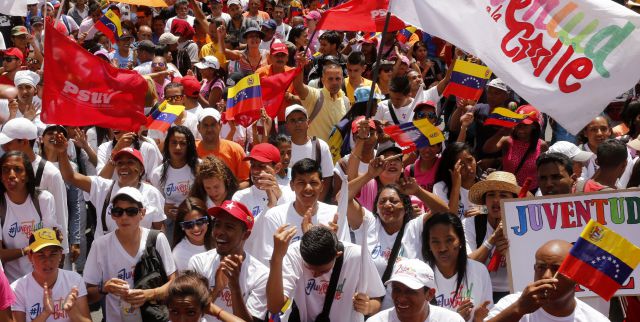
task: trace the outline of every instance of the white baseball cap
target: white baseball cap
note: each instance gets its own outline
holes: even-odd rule
[[[504,81],[503,81],[499,78],[494,78],[496,79],[491,80],[488,84],[489,87],[493,87],[504,91],[507,92],[509,91],[508,87]]]
[[[35,140],[37,137],[37,128],[35,124],[31,121],[25,118],[15,118],[10,120],[2,127],[2,131],[0,133],[0,145],[3,145],[11,141],[16,139],[20,139]]]
[[[574,144],[570,142],[564,141],[558,141],[548,148],[548,152],[552,152],[559,153],[565,155],[575,162],[585,162],[589,160],[593,157],[594,153],[582,150]]]
[[[159,39],[158,43],[161,45],[167,45],[176,44],[178,41],[179,37],[172,34],[172,33],[166,32],[168,33],[163,33],[159,38]]]
[[[217,58],[213,56],[205,56],[202,61],[195,64],[195,66],[199,69],[205,69],[209,68],[218,69],[220,68],[220,64]]]
[[[394,281],[401,283],[410,288],[416,290],[426,287],[434,290],[436,287],[433,270],[425,263],[417,259],[402,259],[394,265],[392,276],[385,284],[386,285]]]
[[[217,122],[219,122],[221,118],[221,114],[217,109],[213,108],[205,108],[199,112],[198,115],[198,123],[202,122],[205,118],[210,116],[214,118]]]
[[[137,188],[131,187],[121,187],[117,192],[111,199],[112,202],[116,197],[117,197],[121,195],[125,195],[140,203],[143,203],[143,197],[141,192]]]
[[[293,112],[298,111],[304,113],[308,118],[308,115],[306,109],[302,106],[298,104],[295,104],[288,106],[285,111],[285,119]]]

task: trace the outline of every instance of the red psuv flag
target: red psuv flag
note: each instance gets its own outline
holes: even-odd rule
[[[96,125],[102,127],[132,131],[137,131],[141,125],[146,123],[144,112],[145,94],[149,88],[145,79],[136,72],[113,67],[107,62],[93,55],[53,28],[50,24],[46,24],[44,75],[44,83],[41,118],[44,123],[74,126],[83,126]]]
[[[316,30],[331,30],[354,31],[377,32],[382,32],[384,25],[389,4],[389,0],[350,0],[324,12],[316,27]],[[405,23],[400,19],[392,15],[389,24],[388,31],[395,31],[403,29],[406,27]]]

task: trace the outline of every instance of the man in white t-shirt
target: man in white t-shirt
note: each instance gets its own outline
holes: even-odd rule
[[[385,290],[370,256],[362,257],[360,246],[345,242],[339,242],[334,232],[327,227],[306,225],[302,229],[306,231],[300,241],[289,245],[298,228],[286,224],[279,227],[273,238],[275,243],[270,265],[269,279],[267,285],[267,304],[270,312],[278,312],[290,298],[295,304],[295,308],[291,311],[292,316],[299,313],[300,321],[311,321],[318,320],[319,315],[327,317],[332,321],[365,321],[363,316],[374,314],[380,309],[381,297],[385,295]],[[329,312],[323,312],[323,306],[333,278],[335,288]],[[360,293],[355,291],[359,286],[365,286]]]
[[[265,211],[278,205],[284,204],[295,199],[295,195],[289,187],[285,186],[280,186],[275,178],[275,174],[280,171],[281,166],[280,152],[276,147],[268,143],[261,143],[254,146],[248,156],[243,159],[250,161],[250,177],[252,184],[250,187],[238,191],[233,195],[232,200],[240,202],[246,205],[255,219]]]
[[[29,70],[20,70],[16,72],[13,80],[16,88],[18,89],[17,104],[11,104],[7,101],[0,101],[0,118],[6,121],[15,118],[24,118],[34,123],[37,127],[38,134],[41,134],[46,126],[41,120],[40,116],[41,114],[42,104],[41,100],[37,95],[37,85],[40,81],[40,76],[36,73]]]
[[[436,289],[436,285],[432,269],[425,263],[417,259],[403,259],[395,264],[393,273],[391,277],[385,284],[391,284],[394,307],[380,312],[368,319],[368,321],[377,322],[415,322],[419,321],[432,322],[463,322],[464,320],[460,315],[447,309],[429,304],[434,297]]]
[[[195,17],[187,14],[189,10],[188,5],[189,5],[187,0],[180,0],[175,3],[174,8],[177,16],[168,19],[165,25],[165,30],[164,28],[165,33],[171,31],[172,24],[174,20],[178,19],[188,21],[189,25],[193,26],[195,21]]]
[[[535,254],[536,262],[534,266],[534,282],[529,284],[521,293],[507,295],[494,305],[486,321],[493,322],[511,322],[518,321],[522,322],[571,321],[581,322],[586,321],[592,322],[609,321],[606,317],[575,297],[575,282],[560,274],[556,274],[564,259],[569,253],[572,246],[569,242],[562,240],[551,240],[540,247]]]
[[[230,312],[246,321],[261,320],[266,317],[266,286],[268,275],[268,268],[244,250],[244,243],[250,235],[255,222],[248,208],[240,202],[226,200],[219,206],[208,209],[208,214],[215,218],[212,234],[216,241],[216,248],[193,256],[189,262],[189,268],[208,278],[215,304],[224,310]],[[210,322],[219,321],[212,316],[216,312],[209,312],[204,318]]]
[[[411,122],[413,119],[413,99],[410,95],[410,83],[407,76],[398,76],[391,79],[389,91],[390,99],[382,101],[378,104],[376,113],[374,119],[382,121],[386,121],[392,124],[398,125],[404,123]]]
[[[319,196],[323,188],[321,183],[319,166],[314,160],[306,158],[297,162],[292,168],[292,178],[290,182],[290,187],[295,193],[295,201],[280,205],[270,209],[257,218],[255,228],[245,247],[246,251],[260,260],[263,264],[268,265],[273,249],[273,233],[281,226],[285,224],[299,227],[305,222],[327,225],[335,220],[337,216],[337,206],[326,204],[319,201]],[[292,237],[292,242],[299,240],[302,236],[301,230]]]
[[[331,152],[327,143],[322,139],[315,137],[311,138],[308,134],[309,124],[308,115],[306,110],[302,105],[295,104],[286,108],[285,113],[286,126],[287,132],[291,135],[292,147],[290,164],[294,164],[298,161],[304,158],[310,158],[318,162],[322,171],[322,182],[323,188],[319,200],[324,201],[331,185],[333,173],[333,161]]]

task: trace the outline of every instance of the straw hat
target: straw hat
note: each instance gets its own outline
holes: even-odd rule
[[[517,183],[516,177],[512,173],[501,171],[494,171],[488,175],[484,181],[481,181],[474,184],[469,191],[469,199],[472,203],[480,205],[483,204],[483,195],[489,191],[506,191],[518,195],[521,189],[521,188]]]

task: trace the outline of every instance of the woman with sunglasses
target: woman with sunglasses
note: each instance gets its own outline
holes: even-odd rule
[[[167,281],[163,286],[151,289],[135,289],[134,271],[135,267],[146,248],[147,240],[151,234],[151,230],[141,227],[141,223],[146,214],[146,210],[143,204],[143,195],[139,190],[133,187],[123,187],[115,191],[111,205],[111,216],[118,226],[116,230],[95,239],[88,256],[84,272],[84,278],[87,288],[89,304],[101,301],[106,296],[103,312],[107,321],[143,321],[139,309],[146,301],[161,301],[166,298],[168,286],[175,276],[176,269],[169,244],[165,236],[161,231],[157,233],[154,247],[167,277]]]
[[[205,200],[208,209],[217,205],[221,205],[225,200],[231,200],[232,196],[238,189],[238,183],[235,177],[229,168],[218,158],[211,156],[204,159],[199,165],[195,182],[190,192],[190,196]]]
[[[178,271],[182,271],[187,269],[189,260],[193,255],[205,252],[215,248],[214,241],[212,237],[212,227],[206,208],[205,202],[200,199],[193,197],[188,197],[178,206],[176,221],[179,224],[175,226],[173,233],[174,240],[172,245],[173,251],[173,255]]]
[[[437,144],[420,148],[415,152],[411,154],[408,160],[405,160],[405,164],[410,163],[404,170],[405,177],[414,177],[420,186],[430,192],[433,192],[433,187],[435,183],[435,175],[441,160],[440,155],[443,144],[439,143]],[[439,125],[439,120],[436,113],[435,104],[431,101],[426,101],[417,104],[414,110],[413,120],[428,119],[434,125]]]
[[[239,72],[246,76],[250,74],[255,73],[258,68],[267,65],[268,62],[269,50],[262,50],[259,48],[261,41],[265,35],[260,29],[254,27],[250,27],[243,33],[242,38],[246,41],[247,47],[243,50],[233,50],[225,49],[225,55],[227,59],[231,61],[229,65],[229,72]],[[219,39],[223,39],[226,35],[226,29],[221,28],[219,34]]]

